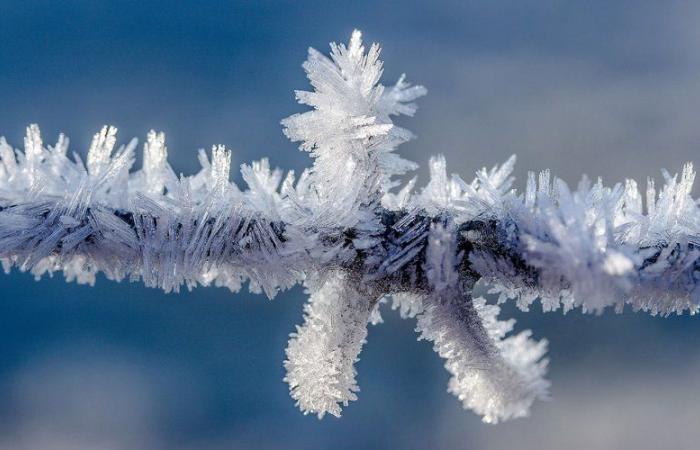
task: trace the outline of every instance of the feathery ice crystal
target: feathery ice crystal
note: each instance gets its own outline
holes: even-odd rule
[[[479,279],[490,284],[502,303],[512,297],[524,311],[539,297],[545,310],[581,308],[596,313],[610,306],[621,312],[625,305],[654,314],[695,313],[700,303],[700,210],[690,194],[695,172],[687,164],[680,177],[663,173],[667,184],[658,192],[649,181],[645,204],[634,180],[610,188],[584,179],[575,191],[547,171],[530,175],[524,195],[510,188],[514,157],[498,168],[480,171],[471,183],[447,174],[445,159],[437,156],[430,161],[431,182],[419,192],[414,192],[415,178],[397,192],[395,177],[417,167],[393,151],[413,135],[392,123],[392,115],[413,115],[417,107],[411,102],[426,93],[424,87],[407,85],[402,76],[392,88],[378,84],[383,71],[377,44],[365,49],[355,30],[348,46],[332,44],[330,59],[311,48],[304,66],[314,91],[297,91],[297,100],[313,109],[283,120],[284,133],[314,158],[314,165],[297,177],[270,169],[267,159],[240,167],[248,189],[242,190],[229,182],[230,154],[223,146],[213,147],[210,158],[200,151],[201,170],[195,176],[176,176],[168,163],[163,133],[148,133],[142,169],[132,172],[136,140],[115,150],[116,128],[106,127],[94,137],[85,162],[67,157],[68,139],[62,134],[54,146],[45,146],[36,125],[28,127],[23,151],[13,149],[0,138],[0,260],[7,272],[14,266],[38,276],[62,270],[68,280],[94,284],[97,271],[114,280],[142,280],[146,285],[170,291],[212,284],[238,291],[246,280],[251,290],[273,297],[278,291],[302,282],[311,294],[304,310],[304,322],[291,336],[284,363],[291,395],[305,413],[340,415],[341,407],[356,399],[355,367],[370,324],[381,322],[379,307],[389,301],[402,317],[417,319],[418,338],[430,340],[452,376],[448,390],[488,423],[526,415],[534,400],[547,397],[545,341],[533,341],[528,330],[512,335],[513,321],[498,320],[499,307],[470,294]]]

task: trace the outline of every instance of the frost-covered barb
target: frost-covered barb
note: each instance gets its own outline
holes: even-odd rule
[[[144,146],[143,167],[132,172],[136,140],[116,149],[116,128],[106,127],[94,137],[84,164],[79,156],[67,157],[68,139],[61,135],[54,146],[45,146],[36,125],[28,128],[23,151],[13,149],[0,138],[0,259],[6,271],[15,266],[36,276],[61,270],[69,280],[93,284],[97,271],[116,281],[127,278],[169,291],[212,284],[238,291],[246,280],[251,291],[264,291],[269,297],[300,282],[306,286],[311,297],[304,309],[304,323],[291,335],[285,365],[291,395],[305,413],[340,415],[341,408],[358,397],[354,366],[366,338],[368,324],[381,322],[380,306],[388,302],[406,318],[415,318],[420,338],[431,341],[452,376],[448,390],[489,423],[526,415],[535,400],[547,397],[545,340],[535,341],[528,330],[512,335],[513,321],[498,320],[499,307],[471,294],[477,281],[489,283],[502,302],[512,297],[524,311],[539,297],[545,310],[581,308],[588,312],[600,312],[609,306],[620,312],[626,305],[655,314],[697,312],[700,304],[700,208],[690,194],[695,174],[688,164],[679,177],[664,173],[666,185],[658,191],[650,180],[643,200],[634,180],[610,188],[584,179],[575,191],[546,171],[529,177],[523,195],[511,188],[514,158],[490,171],[480,170],[471,184],[447,172],[444,157],[432,158],[430,183],[414,193],[415,178],[400,189],[396,177],[415,168],[415,164],[399,157],[394,150],[413,135],[392,123],[392,116],[414,114],[413,100],[425,94],[424,87],[407,85],[402,76],[391,88],[378,84],[383,71],[377,44],[366,51],[356,30],[348,46],[332,44],[329,58],[312,49],[304,66],[314,90],[297,92],[297,99],[312,109],[283,120],[284,133],[314,158],[314,165],[297,177],[270,169],[267,159],[240,167],[247,186],[243,191],[229,181],[230,153],[222,146],[213,147],[210,157],[200,151],[201,170],[195,176],[177,176],[168,164],[164,134],[151,131]]]

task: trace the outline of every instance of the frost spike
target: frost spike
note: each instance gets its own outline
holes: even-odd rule
[[[373,303],[367,294],[357,291],[357,282],[352,280],[345,274],[337,272],[326,276],[319,287],[313,289],[308,302],[304,308],[305,313],[304,324],[292,334],[286,351],[287,359],[284,364],[287,371],[285,380],[289,385],[291,395],[297,405],[305,414],[312,413],[321,418],[327,413],[340,418],[341,407],[357,399],[358,387],[355,380],[356,371],[354,367],[367,335],[367,328]]]
[[[445,367],[452,376],[447,390],[459,398],[464,407],[482,416],[484,422],[493,423],[527,415],[533,402],[537,399],[546,398],[549,384],[544,378],[548,361],[542,358],[546,352],[546,341],[535,342],[529,339],[529,330],[510,337],[505,336],[513,330],[514,320],[501,321],[497,319],[500,308],[494,305],[487,305],[483,298],[471,299],[472,284],[469,279],[461,281],[457,268],[463,256],[458,252],[454,222],[444,225],[439,223],[432,226],[426,255],[426,266],[427,276],[432,289],[423,299],[423,310],[417,319],[417,330],[420,334],[419,338],[432,341],[436,352],[446,360]]]

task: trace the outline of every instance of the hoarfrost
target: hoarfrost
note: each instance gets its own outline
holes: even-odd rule
[[[397,178],[417,167],[394,151],[413,134],[393,123],[392,116],[415,114],[414,100],[426,93],[424,87],[408,85],[403,75],[391,88],[381,85],[382,65],[376,43],[366,50],[356,30],[347,45],[332,43],[330,58],[311,48],[304,67],[314,91],[297,91],[297,101],[312,108],[283,120],[284,133],[314,158],[313,166],[297,176],[270,167],[267,159],[240,166],[246,189],[230,183],[231,152],[220,145],[198,155],[202,168],[193,176],[176,176],[168,163],[165,136],[152,130],[147,136],[142,168],[133,170],[136,141],[117,147],[117,129],[107,126],[94,136],[85,164],[78,156],[68,157],[69,140],[62,134],[54,146],[46,146],[36,124],[28,127],[23,150],[15,150],[0,137],[0,261],[5,272],[14,266],[37,276],[62,270],[67,280],[93,284],[99,271],[111,280],[135,279],[168,292],[203,285],[225,286],[235,293],[247,282],[250,290],[274,297],[278,291],[303,282],[311,294],[304,311],[304,324],[291,335],[285,365],[290,393],[304,413],[340,415],[341,408],[357,398],[355,365],[367,335],[367,325],[381,322],[379,308],[389,299],[402,318],[416,319],[420,338],[430,340],[452,376],[447,389],[489,423],[527,415],[533,401],[547,397],[545,340],[532,340],[529,330],[512,334],[513,320],[498,320],[499,307],[471,295],[475,282],[487,281],[502,303],[512,297],[523,311],[539,298],[545,311],[576,308],[598,313],[609,307],[621,312],[625,306],[660,315],[697,311],[700,304],[700,211],[690,192],[696,174],[689,163],[678,177],[664,172],[665,185],[660,189],[650,180],[643,195],[633,180],[610,187],[584,179],[575,190],[546,171],[528,176],[526,191],[519,195],[512,187],[513,157],[501,166],[480,170],[471,183],[448,173],[444,156],[430,159],[430,182],[418,191],[415,178],[399,189]]]

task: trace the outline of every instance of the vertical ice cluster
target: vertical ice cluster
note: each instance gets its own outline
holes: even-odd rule
[[[0,137],[0,261],[7,272],[14,266],[37,276],[62,270],[68,280],[93,284],[99,271],[112,280],[128,279],[170,291],[210,284],[238,291],[246,282],[250,290],[273,297],[278,291],[303,282],[309,294],[302,325],[291,335],[284,365],[291,395],[304,413],[340,415],[341,408],[357,399],[356,364],[368,334],[367,325],[381,323],[380,308],[389,301],[402,318],[415,319],[420,339],[430,340],[451,376],[448,388],[466,407],[492,423],[526,415],[535,400],[547,397],[545,340],[533,340],[529,331],[513,332],[513,320],[498,320],[499,307],[471,294],[478,281],[489,283],[501,302],[513,298],[525,312],[537,298],[546,311],[579,307],[588,312],[629,307],[655,314],[697,312],[700,301],[700,208],[691,195],[695,174],[689,164],[678,177],[664,172],[665,186],[658,190],[650,180],[644,196],[632,180],[610,187],[584,180],[573,190],[547,172],[529,176],[524,194],[513,189],[511,174],[516,158],[490,170],[482,169],[471,183],[448,173],[444,156],[430,158],[430,183],[417,190],[415,178],[399,189],[396,177],[416,168],[394,151],[413,135],[392,122],[392,116],[415,113],[413,100],[425,94],[425,88],[408,85],[402,76],[392,88],[381,85],[382,65],[377,44],[366,50],[356,30],[347,45],[332,44],[330,58],[312,49],[304,66],[314,91],[297,91],[297,100],[312,109],[283,120],[285,134],[313,157],[313,165],[298,177],[270,168],[267,159],[240,166],[246,189],[229,182],[231,153],[220,145],[199,154],[201,170],[193,176],[176,175],[168,163],[164,134],[151,131],[144,146],[143,167],[132,172],[136,140],[117,148],[116,128],[106,127],[94,136],[85,160],[68,154],[68,139],[61,135],[54,146],[45,146],[37,126],[28,127],[23,151],[13,149]]]
[[[313,167],[303,173],[295,188],[287,190],[295,209],[285,217],[300,229],[307,240],[313,235],[317,239],[310,247],[317,252],[322,249],[326,259],[332,256],[336,263],[361,271],[350,276],[332,272],[332,263],[317,267],[308,274],[307,285],[311,293],[309,302],[305,307],[305,322],[291,337],[285,363],[291,395],[305,413],[340,415],[341,406],[357,398],[354,365],[366,336],[371,313],[382,292],[375,279],[369,280],[366,272],[375,272],[387,256],[381,244],[385,226],[382,222],[381,199],[395,183],[391,178],[416,168],[415,164],[400,157],[394,151],[398,145],[412,138],[412,133],[392,123],[390,115],[413,115],[417,107],[410,102],[426,93],[424,87],[408,85],[402,76],[393,87],[387,88],[379,83],[382,71],[378,45],[374,44],[366,53],[358,30],[352,33],[348,46],[332,43],[330,59],[312,48],[303,66],[315,91],[296,91],[297,101],[314,109],[282,120],[285,135],[314,157]]]

